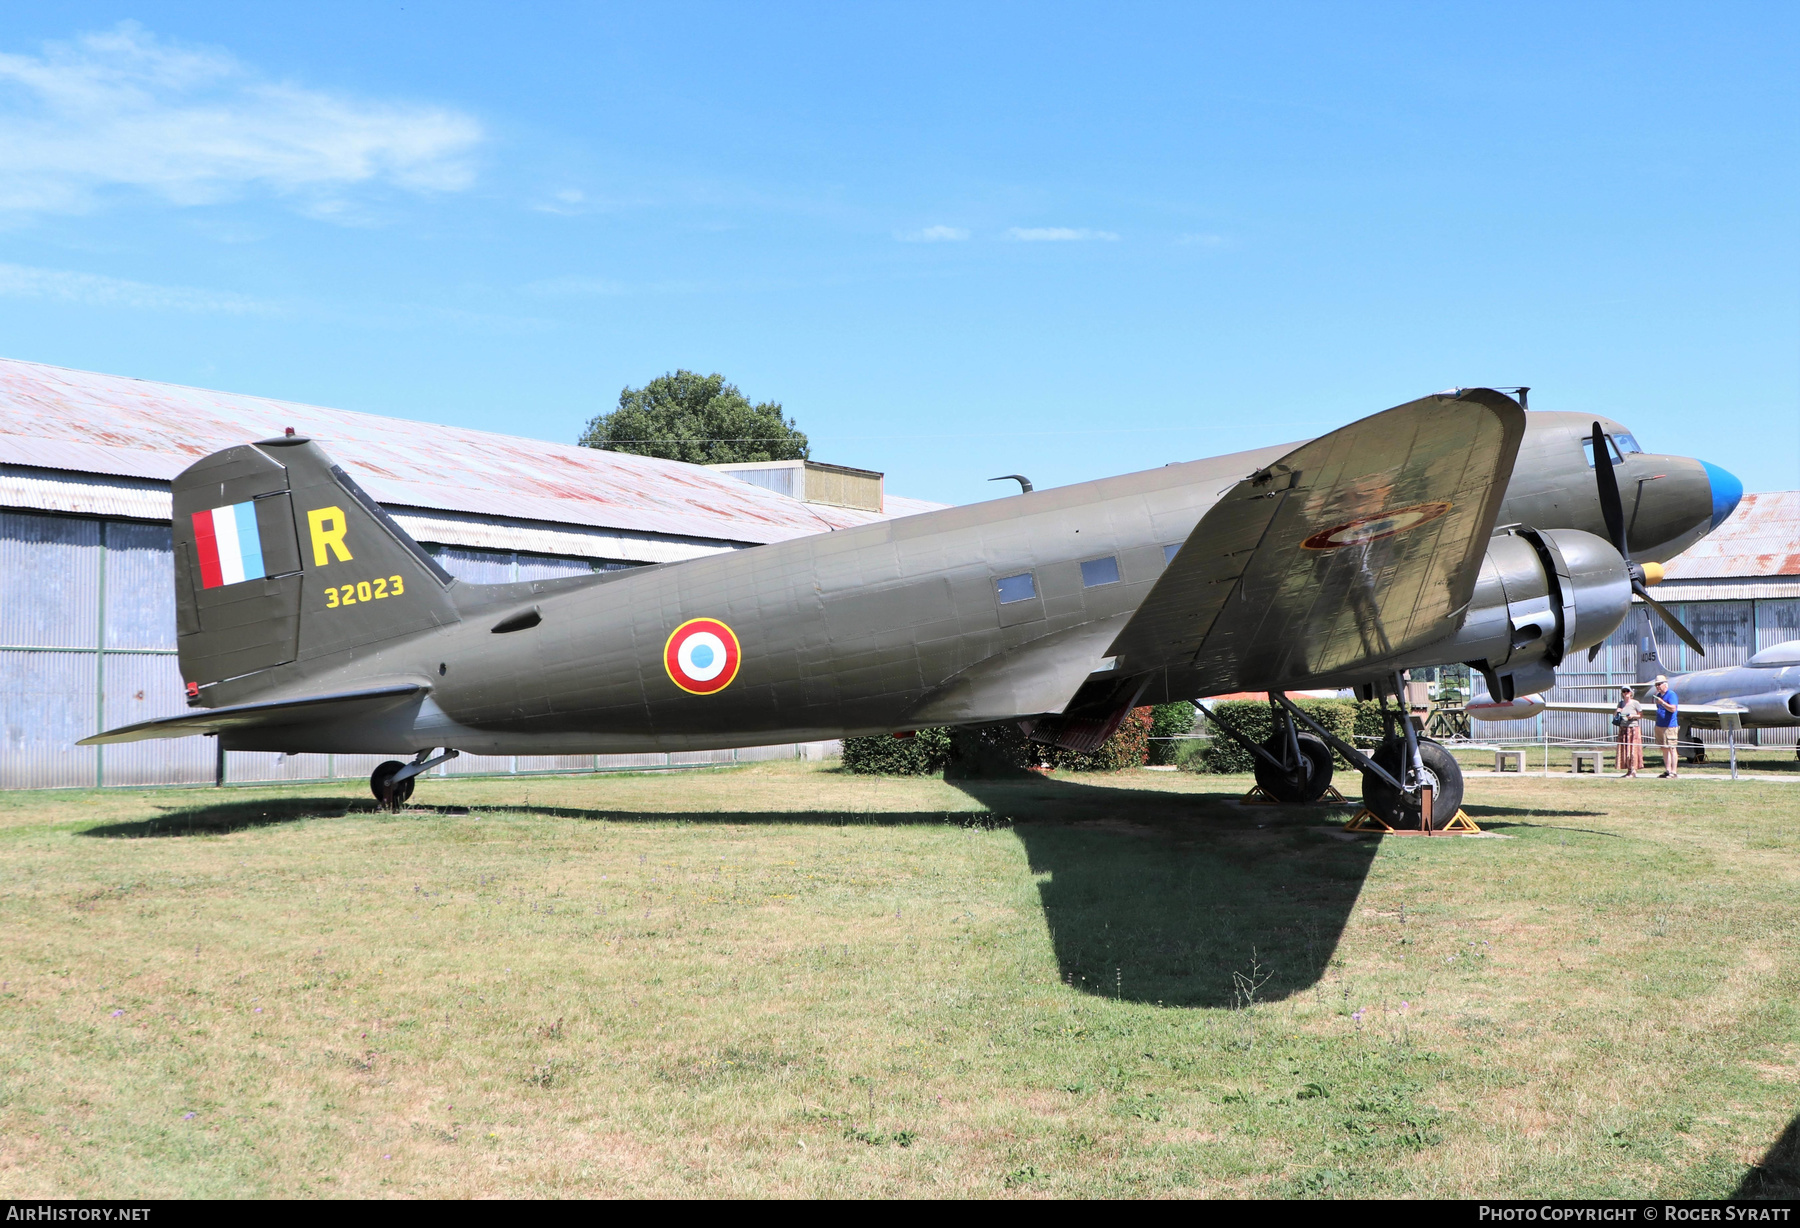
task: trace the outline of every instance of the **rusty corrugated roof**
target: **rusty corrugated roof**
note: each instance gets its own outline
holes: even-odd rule
[[[1720,526],[1665,566],[1667,578],[1683,580],[1720,577],[1800,576],[1800,491],[1745,494],[1735,510]]]
[[[805,504],[694,465],[455,427],[0,359],[0,463],[168,481],[195,460],[229,446],[280,435],[286,426],[315,439],[379,501],[390,505],[612,528],[717,541],[765,543],[884,519],[882,513]]]

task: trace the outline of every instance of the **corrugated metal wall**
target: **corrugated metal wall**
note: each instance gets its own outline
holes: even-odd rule
[[[98,747],[75,747],[75,741],[100,730],[186,711],[176,649],[171,534],[166,525],[18,512],[0,512],[0,789],[207,783],[215,778],[215,743],[205,736]],[[819,747],[790,745],[735,751],[604,756],[461,757],[437,768],[436,773],[462,775],[640,769],[778,758],[819,758]],[[616,569],[628,564],[464,548],[437,548],[433,553],[451,574],[478,584],[550,579]],[[365,779],[385,756],[231,752],[226,775],[233,782]]]
[[[1781,642],[1800,639],[1800,599],[1780,598],[1673,603],[1669,607],[1708,648],[1704,656],[1694,653],[1658,623],[1657,639],[1666,674],[1745,664],[1755,652]],[[1636,606],[1623,625],[1608,638],[1601,652],[1590,665],[1582,652],[1558,670],[1558,686],[1546,694],[1552,700],[1609,700],[1617,696],[1603,691],[1571,689],[1590,684],[1622,685],[1635,680],[1643,611]],[[1549,712],[1532,722],[1475,722],[1474,733],[1477,738],[1535,738],[1546,735],[1553,741],[1611,738],[1609,718],[1600,714]],[[1794,746],[1800,729],[1747,730],[1738,735],[1739,745]],[[1720,731],[1697,730],[1696,734],[1704,742],[1724,744],[1727,735]]]

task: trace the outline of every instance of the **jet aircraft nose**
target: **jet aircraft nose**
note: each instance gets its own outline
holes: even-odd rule
[[[1740,480],[1726,470],[1705,461],[1700,461],[1709,480],[1712,500],[1712,512],[1711,527],[1716,530],[1732,513],[1738,505],[1743,495],[1743,488]]]

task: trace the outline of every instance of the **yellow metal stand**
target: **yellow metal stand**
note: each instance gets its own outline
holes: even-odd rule
[[[1412,836],[1451,834],[1467,835],[1482,834],[1479,826],[1460,808],[1443,826],[1430,832],[1416,831],[1401,831],[1393,828],[1377,815],[1366,808],[1360,808],[1342,830],[1353,832],[1374,832],[1385,835]]]
[[[1343,830],[1357,832],[1379,832],[1385,834],[1397,834],[1395,829],[1373,812],[1364,807],[1359,809],[1349,822],[1345,824]]]
[[[1436,831],[1441,833],[1480,834],[1482,830],[1460,807],[1449,821]]]
[[[1239,800],[1241,805],[1286,805],[1257,784]],[[1333,786],[1328,785],[1324,793],[1313,802],[1303,804],[1348,804],[1347,799]]]

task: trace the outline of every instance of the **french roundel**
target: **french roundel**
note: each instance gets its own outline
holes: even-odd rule
[[[1329,550],[1364,544],[1399,534],[1439,518],[1453,508],[1450,502],[1429,502],[1364,517],[1314,533],[1301,543],[1305,550]]]
[[[740,665],[741,651],[737,637],[725,623],[712,618],[696,618],[683,623],[670,635],[665,647],[665,667],[672,681],[683,690],[696,694],[710,694],[722,690],[735,678]]]

